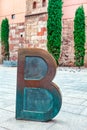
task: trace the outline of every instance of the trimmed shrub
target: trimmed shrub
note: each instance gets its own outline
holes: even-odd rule
[[[49,0],[48,7],[48,13],[47,28],[47,41],[48,39],[47,43],[47,47],[48,51],[52,54],[55,59],[58,65],[58,60],[60,56],[61,41],[61,37],[62,25],[62,4],[63,4],[62,0]]]
[[[6,59],[4,60],[8,59],[9,61],[9,26],[8,19],[6,17],[3,21],[2,19],[1,28],[1,39],[2,49],[2,53],[3,59]]]
[[[76,11],[74,21],[74,42],[75,56],[75,65],[80,67],[81,66],[85,65],[84,64],[85,49],[84,47],[85,45],[85,38],[86,40],[85,31],[85,15],[83,6],[79,7]]]

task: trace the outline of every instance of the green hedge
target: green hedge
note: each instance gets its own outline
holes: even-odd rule
[[[83,6],[79,7],[76,11],[74,21],[74,42],[75,56],[75,65],[78,66],[83,66],[84,64],[85,49],[84,47],[85,45],[85,38],[86,40],[85,31],[85,15]]]
[[[4,58],[5,59],[9,59],[9,26],[8,19],[6,17],[3,21],[2,19],[1,28],[1,42],[3,51],[2,49],[3,54],[2,52],[2,54]]]
[[[48,14],[47,29],[47,47],[48,51],[52,54],[55,59],[58,65],[58,60],[60,56],[61,41],[61,37],[62,25],[62,4],[63,4],[62,0],[49,0],[48,5]]]

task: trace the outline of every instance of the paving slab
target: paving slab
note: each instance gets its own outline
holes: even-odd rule
[[[32,130],[36,130],[34,129],[41,130],[86,130],[87,126],[87,118],[82,116],[77,115],[76,117],[74,114],[72,114],[64,112],[60,112],[58,116],[54,117],[56,118],[49,122],[36,122],[30,121],[16,120],[15,118],[11,118],[5,122],[1,124],[0,125],[0,126],[5,128],[9,130],[29,130],[27,129]]]
[[[15,112],[16,90],[17,72],[17,68],[15,67],[4,67],[0,65],[0,130],[33,130],[37,129],[38,130],[86,130],[87,128],[87,70],[86,68],[82,68],[78,69],[79,68],[58,67],[57,72],[53,81],[54,82],[59,86],[62,94],[63,102],[62,107],[59,113],[52,121],[48,122],[36,122],[32,121],[16,120],[15,117]]]

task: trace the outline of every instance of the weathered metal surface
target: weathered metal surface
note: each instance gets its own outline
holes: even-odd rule
[[[54,78],[56,71],[56,65],[55,61],[51,55],[48,52],[41,49],[20,49],[19,52],[18,58],[18,62],[17,81],[17,86],[16,105],[16,119],[32,120],[41,121],[46,121],[50,120],[55,117],[60,110],[62,103],[62,99],[60,91],[58,87],[53,82],[52,84],[52,79]]]
[[[34,57],[28,57],[28,55],[25,59],[24,75],[24,79],[27,80],[39,80],[45,77],[45,76],[47,72],[48,67],[46,62],[41,58],[40,57],[36,57],[32,56]]]

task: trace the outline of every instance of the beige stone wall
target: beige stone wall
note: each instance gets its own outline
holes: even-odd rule
[[[87,67],[87,16],[86,18],[86,38],[85,49],[86,49],[85,52],[85,67]]]
[[[25,32],[25,36],[26,42],[28,45],[28,47],[33,47],[42,48],[46,50],[47,50],[47,46],[46,48],[47,44],[47,13],[42,13],[44,14],[40,14],[36,15],[37,14],[30,15],[26,17]],[[63,19],[63,24],[62,37],[63,35],[62,40],[61,53],[59,61],[60,65],[65,66],[73,66],[74,62],[74,50],[73,35],[73,20],[69,19],[70,20],[65,19],[64,21]]]
[[[37,1],[33,0],[27,0],[26,3],[26,10],[25,25],[25,34],[26,38],[25,36],[25,41],[28,45],[28,47],[36,47],[46,49],[47,37],[47,27],[46,29],[47,21],[47,10],[48,0],[45,1],[45,6],[43,6],[43,0],[35,0]],[[35,1],[36,3],[36,8],[33,8],[33,5]]]
[[[18,53],[18,49],[21,48],[31,47],[40,48],[47,50],[47,19],[48,17],[47,12],[48,0],[46,0],[45,6],[43,6],[42,0],[36,0],[36,7],[37,8],[33,8],[33,4],[35,1],[35,0],[26,0],[26,6],[25,21],[21,23],[14,23],[14,22],[10,24],[10,33],[9,37],[10,51],[10,59],[13,60],[17,60]],[[67,1],[62,0],[64,1],[63,8],[63,19],[62,23],[63,27],[62,32],[62,41],[61,52],[59,62],[61,66],[74,66],[74,47],[73,30],[73,25],[74,25],[73,21],[73,17],[71,17],[71,11],[69,10],[68,9]],[[85,54],[85,65],[87,68],[87,16],[86,18],[86,33]],[[68,16],[70,12],[70,17],[65,17]],[[70,7],[71,9],[71,6]],[[64,9],[65,8],[67,9]]]
[[[73,24],[74,24],[72,19],[65,19],[64,21],[63,19],[62,28],[62,42],[61,51],[60,60],[59,58],[60,65],[65,66],[73,66],[74,64],[74,47],[73,32]]]
[[[65,19],[64,21],[63,19],[63,23],[62,38],[62,42],[61,53],[59,63],[60,61],[60,65],[67,66],[74,66],[74,40],[73,36],[74,24],[73,19]],[[85,55],[84,62],[84,66],[87,67],[87,16],[85,21],[86,25],[86,35],[85,50]]]
[[[2,59],[1,50],[1,41],[0,43],[0,65],[2,63]]]
[[[33,15],[29,17],[26,18],[25,31],[26,38],[26,42],[28,45],[28,47],[36,47],[46,49],[47,37],[47,29],[46,27],[47,23],[46,25],[47,21],[47,14],[44,14],[40,15]]]
[[[46,48],[47,42],[47,17],[48,19],[47,10],[47,0],[46,3],[46,7],[42,7],[42,2],[41,0],[37,0],[37,8],[35,9],[33,9],[33,4],[34,0],[27,0],[26,3],[27,7],[25,19],[25,23],[13,24],[11,24],[10,29],[10,55],[11,59],[17,59],[17,55],[18,51],[19,48],[23,47],[23,48],[27,47],[31,48],[29,47],[41,48],[47,50],[47,46]],[[74,27],[73,19],[63,19],[62,24],[63,27],[62,32],[62,41],[61,52],[59,62],[61,66],[74,66],[74,47],[73,30],[73,25]],[[87,16],[86,18],[86,42],[85,46],[86,50],[85,61],[85,66],[87,66]]]
[[[18,54],[18,50],[19,48],[23,48],[25,45],[25,24],[23,23],[19,23],[17,24],[10,24],[10,29],[9,42],[9,46],[10,56],[10,60],[17,60]]]
[[[48,0],[46,0],[46,4],[43,8],[43,6],[42,3],[43,5],[42,0],[36,0],[36,7],[37,8],[33,9],[33,2],[34,4],[35,0],[26,0],[26,15],[35,14],[42,13],[43,12],[47,12]]]
[[[28,45],[28,47],[37,47],[42,48],[47,50],[46,43],[47,45],[47,27],[46,29],[47,23],[47,14],[42,14],[44,15],[40,14],[42,15],[38,14],[40,15],[32,15],[26,18],[26,27],[25,25],[26,42]],[[73,36],[74,24],[73,19],[63,19],[63,22],[62,27],[63,25],[62,34],[62,41],[61,52],[60,56],[59,63],[61,66],[74,66],[74,40]],[[85,46],[86,50],[85,53],[86,51],[85,60],[85,66],[87,66],[87,17],[86,19],[86,41]]]
[[[22,47],[41,48],[47,50],[47,20],[48,16],[47,11],[48,0],[46,0],[46,4],[43,8],[42,1],[43,0],[37,0],[36,3],[36,8],[33,8],[33,3],[36,1],[32,0],[27,0],[26,3],[26,10],[25,23],[13,24],[11,24],[10,29],[10,59],[17,59],[18,49]],[[63,27],[62,32],[62,41],[61,52],[60,56],[59,63],[61,66],[74,66],[74,47],[73,30],[73,25],[74,27],[73,19],[63,19],[62,24]],[[85,66],[87,66],[87,40],[85,46],[86,50],[85,61]],[[87,17],[86,19],[86,31],[87,29]],[[86,40],[87,38],[87,32],[86,34]]]
[[[27,6],[26,7],[25,30],[25,36],[26,42],[28,45],[28,47],[37,47],[42,48],[46,50],[47,50],[46,44],[47,44],[47,16],[48,18],[47,14],[47,10],[48,0],[46,0],[46,6],[44,7],[42,7],[42,2],[41,0],[37,0],[36,3],[36,7],[37,8],[33,9],[33,4],[34,0],[27,0],[26,3]],[[65,65],[69,66],[73,66],[74,62],[74,55],[73,34],[73,20],[69,19],[70,20],[65,19],[64,21],[63,19],[63,25],[62,36],[63,34],[62,40],[61,53],[59,61],[60,65],[67,66]]]

